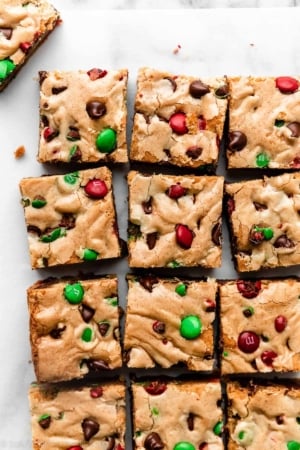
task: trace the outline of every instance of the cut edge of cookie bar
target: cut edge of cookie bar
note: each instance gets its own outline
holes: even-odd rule
[[[222,375],[268,374],[275,375],[279,373],[295,373],[300,371],[300,354],[298,346],[299,338],[296,325],[300,319],[300,278],[290,276],[286,278],[268,278],[224,280],[218,280],[220,309],[220,347],[221,371]]]
[[[232,258],[237,272],[249,272],[280,267],[300,266],[300,237],[299,233],[300,223],[299,213],[300,209],[299,197],[300,193],[300,171],[296,172],[287,172],[280,175],[251,180],[229,183],[225,183],[225,213],[230,234]],[[243,205],[242,210],[239,205]]]
[[[134,448],[141,450],[149,448],[163,448],[178,449],[185,448],[190,450],[195,449],[203,449],[210,446],[218,450],[223,450],[223,416],[221,406],[221,385],[219,380],[183,380],[179,379],[175,381],[165,380],[161,378],[131,381],[132,415]]]
[[[282,76],[277,77],[265,76],[256,77],[250,76],[228,77],[229,90],[230,94],[229,101],[229,131],[226,141],[226,148],[227,168],[233,171],[238,169],[257,170],[267,169],[296,170],[300,168],[300,146],[299,142],[300,130],[300,118],[297,114],[296,107],[300,100],[300,77]]]
[[[29,315],[29,324],[32,359],[37,382],[59,382],[79,379],[85,376],[102,376],[122,366],[122,360],[121,345],[119,333],[121,319],[118,298],[118,280],[116,275],[95,276],[89,275],[59,279],[51,277],[45,280],[39,280],[27,289],[27,300]]]
[[[295,380],[288,379],[288,380],[267,381],[251,380],[246,382],[238,381],[229,381],[226,383],[227,399],[227,422],[225,426],[225,430],[228,443],[228,450],[236,450],[247,447],[250,450],[258,448],[286,448],[290,450],[300,447],[299,429],[300,392],[299,385]]]
[[[54,449],[59,450],[78,448],[92,449],[100,443],[111,448],[125,449],[126,418],[125,407],[125,386],[123,382],[118,380],[100,380],[93,383],[65,385],[61,384],[44,384],[32,383],[28,390],[28,398],[30,409],[32,444],[34,450],[50,450]]]
[[[128,69],[106,69],[93,68],[89,70],[67,71],[39,71],[40,94],[39,109],[40,120],[39,131],[39,146],[37,160],[41,163],[54,163],[63,165],[74,164],[80,165],[86,163],[111,163],[120,164],[128,162],[127,143],[127,97]],[[63,117],[61,112],[65,110]]]
[[[37,9],[37,14],[39,21],[38,28],[30,38],[26,35],[26,41],[20,43],[19,41],[18,50],[12,54],[8,54],[4,59],[0,60],[0,64],[2,73],[0,80],[0,92],[4,91],[13,80],[21,69],[28,61],[33,54],[43,43],[54,30],[61,22],[60,14],[52,4],[46,0],[30,0],[27,5],[36,5]],[[8,42],[13,39],[14,29],[6,23],[4,28],[1,31]],[[2,5],[3,11],[7,7],[12,6],[10,0],[3,0]],[[20,7],[24,8],[23,4],[20,0]],[[22,26],[23,32],[26,33],[26,29]]]
[[[27,228],[28,246],[32,269],[80,263],[91,261],[109,260],[123,256],[122,251],[123,243],[119,236],[116,210],[115,206],[111,170],[103,166],[97,168],[89,169],[63,174],[24,178],[19,182],[19,186],[24,212],[25,223]]]
[[[221,265],[222,252],[221,221],[224,178],[219,176],[166,175],[161,173],[149,175],[132,170],[128,173],[129,197],[128,255],[129,267],[134,268],[144,268],[165,267],[169,268],[188,267],[198,267],[215,268]]]
[[[146,67],[141,67],[138,72],[135,100],[135,110],[130,153],[129,157],[131,162],[163,165],[196,170],[200,173],[214,173],[218,164],[220,143],[222,138],[227,108],[228,87],[226,77],[205,78],[201,79],[195,76],[175,74]]]
[[[178,277],[169,278],[154,275],[134,275],[128,274],[126,278],[128,287],[124,339],[125,360],[127,367],[148,369],[158,367],[165,369],[185,366],[189,371],[204,372],[212,372],[217,369],[215,345],[216,337],[215,318],[217,289],[216,280],[204,278],[197,279]]]

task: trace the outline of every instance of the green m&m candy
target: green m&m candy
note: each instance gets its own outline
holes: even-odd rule
[[[257,167],[262,168],[267,167],[270,161],[270,159],[268,155],[266,153],[262,152],[256,156],[256,163]]]
[[[213,429],[214,434],[218,436],[220,436],[222,434],[223,428],[223,423],[224,422],[220,421],[216,423]]]
[[[31,204],[33,208],[39,209],[44,207],[47,203],[46,199],[43,197],[38,195],[32,200]]]
[[[83,249],[82,259],[84,259],[86,261],[92,261],[97,260],[97,258],[99,254],[98,252],[94,250],[89,248],[84,248],[86,249]]]
[[[202,323],[199,317],[195,315],[187,315],[189,316],[185,316],[181,321],[180,330],[180,335],[186,339],[195,339],[201,334],[202,330]]]
[[[79,283],[67,284],[64,288],[64,296],[67,301],[72,304],[77,304],[81,303],[82,300],[84,295],[84,289],[82,285],[78,282]]]
[[[183,283],[181,283],[176,286],[175,291],[178,295],[183,296],[185,296],[187,291],[187,286]]]
[[[11,72],[15,69],[16,65],[9,59],[3,59],[5,60],[0,60],[0,82],[6,79]]]
[[[81,336],[81,339],[86,342],[90,342],[92,340],[93,332],[91,328],[88,327],[84,329]]]
[[[272,229],[273,228],[268,227],[267,228],[263,228],[262,230],[265,240],[269,240],[273,238],[274,233]]]
[[[290,450],[300,450],[300,442],[292,440],[287,442],[287,449]]]
[[[63,176],[64,180],[67,184],[73,185],[77,183],[79,178],[79,176],[78,172],[72,172],[74,173],[69,173]]]
[[[173,446],[173,450],[195,450],[195,446],[191,443],[186,441],[182,441],[177,443],[176,443],[174,447]]]
[[[115,150],[117,143],[117,135],[116,131],[111,128],[104,128],[98,135],[96,139],[96,145],[98,150],[102,153],[110,153],[114,150]]]

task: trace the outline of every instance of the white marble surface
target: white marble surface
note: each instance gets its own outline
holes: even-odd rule
[[[87,67],[128,67],[130,71],[129,92],[129,118],[131,122],[136,70],[139,66],[148,65],[177,72],[206,75],[233,74],[279,74],[300,73],[300,9],[214,9],[188,10],[193,7],[208,6],[206,1],[161,1],[165,5],[174,6],[175,10],[155,11],[143,11],[155,2],[122,0],[52,0],[62,12],[64,22],[33,57],[14,82],[0,97],[0,133],[2,174],[0,178],[1,205],[2,211],[0,222],[0,269],[1,291],[0,344],[1,363],[0,380],[0,449],[31,449],[27,389],[34,377],[30,355],[26,298],[26,289],[37,279],[60,274],[60,270],[30,271],[22,209],[19,203],[18,182],[22,177],[39,175],[47,170],[36,162],[38,127],[38,85],[36,79],[37,71],[44,69],[75,69]],[[115,174],[117,204],[121,226],[121,236],[126,239],[126,187],[120,172]],[[210,275],[223,278],[236,276],[231,263],[227,235],[225,231],[224,240],[224,262],[220,270],[209,272]],[[99,265],[99,273],[118,271],[123,276],[127,270],[126,261],[114,266]],[[21,144],[26,146],[26,156],[17,161],[13,155],[14,150]],[[119,11],[103,11],[101,7],[123,9]],[[179,43],[182,48],[176,55],[173,51]],[[214,6],[220,6],[222,1],[209,2]],[[142,9],[138,11],[124,10],[128,8]],[[227,6],[239,2],[227,1]],[[263,2],[274,5],[280,2]],[[295,3],[283,1],[279,4]],[[121,303],[125,301],[123,292]]]

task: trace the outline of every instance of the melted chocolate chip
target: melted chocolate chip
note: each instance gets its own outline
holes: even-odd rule
[[[0,27],[0,33],[2,33],[7,40],[10,40],[12,35],[13,29],[9,27]]]
[[[79,140],[81,139],[79,131],[77,127],[70,126],[69,129],[68,133],[66,137],[67,139],[72,141]]]
[[[228,147],[231,151],[235,152],[236,151],[241,151],[247,144],[247,139],[246,135],[242,132],[238,131],[233,131],[229,133],[229,142]]]
[[[175,78],[169,77],[168,77],[163,78],[167,80],[171,83],[173,92],[175,92],[177,88],[177,84],[174,79]]]
[[[53,87],[52,89],[52,93],[53,95],[57,95],[62,92],[66,90],[67,88],[67,86],[63,86],[59,87]]]
[[[106,335],[109,329],[110,325],[108,322],[100,322],[96,325],[98,325],[98,328],[99,332],[103,338]]]
[[[189,87],[189,92],[191,96],[198,99],[210,92],[210,90],[209,86],[204,83],[200,80],[196,80],[192,82],[191,83]]]
[[[58,226],[63,227],[67,229],[71,229],[75,227],[76,219],[74,215],[66,213],[67,214],[63,214],[63,215],[60,222],[59,222]]]
[[[265,205],[258,202],[253,202],[253,204],[256,210],[258,211],[262,211],[267,209],[268,207]]]
[[[147,234],[146,239],[146,240],[149,250],[151,250],[155,247],[157,239],[158,233],[156,232],[151,233]]]
[[[152,292],[153,286],[153,285],[158,283],[158,281],[157,277],[151,275],[147,275],[149,276],[141,277],[139,279],[140,284],[144,287],[144,289],[148,290],[150,292]]]
[[[276,421],[278,425],[282,425],[284,422],[284,415],[281,414],[281,415],[276,416]]]
[[[144,443],[144,446],[146,450],[160,450],[164,448],[164,445],[158,433],[154,432],[152,432],[146,436]]]
[[[41,231],[37,226],[33,225],[28,225],[27,228],[27,232],[29,233],[33,233],[38,235],[39,237],[42,233]]]
[[[93,419],[89,418],[87,418],[82,421],[81,426],[83,431],[84,437],[85,440],[88,441],[96,434],[97,434],[100,428],[98,422]]]
[[[151,214],[152,212],[152,197],[150,197],[149,200],[145,201],[142,202],[142,207],[146,215],[147,214]]]
[[[287,125],[287,126],[291,131],[292,132],[291,137],[300,137],[300,123],[298,122],[292,122]]]
[[[107,110],[106,111],[106,106],[103,102],[97,101],[91,101],[86,104],[86,111],[90,118],[93,119],[98,119],[104,115],[106,114]]]
[[[229,93],[229,89],[228,85],[223,85],[221,86],[215,90],[215,94],[218,98],[222,98],[223,99],[228,97]]]
[[[49,334],[50,334],[50,336],[54,339],[60,339],[62,334],[66,329],[66,326],[60,326],[62,327],[57,326],[57,327],[51,330]]]
[[[190,146],[186,151],[186,155],[193,160],[199,158],[202,153],[203,149],[201,147],[195,146]]]
[[[83,303],[81,303],[80,307],[79,305],[79,310],[83,320],[87,323],[92,319],[95,313],[95,309],[94,309],[87,305]]]
[[[212,229],[212,241],[218,246],[222,245],[221,244],[221,225],[220,223],[216,223]]]
[[[101,360],[90,359],[82,361],[86,363],[89,370],[89,371],[94,372],[101,372],[104,370],[109,370],[109,366],[108,365],[105,361]]]
[[[195,430],[194,429],[194,415],[193,413],[189,413],[187,420],[188,429],[191,431]]]
[[[290,239],[284,234],[280,236],[275,240],[274,245],[275,248],[291,248],[295,247],[295,246],[294,242]]]

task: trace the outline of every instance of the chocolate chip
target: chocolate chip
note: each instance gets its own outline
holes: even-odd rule
[[[85,362],[87,365],[88,369],[92,372],[101,372],[104,370],[109,370],[109,366],[108,365],[105,361],[101,360],[90,359],[82,361]]]
[[[300,135],[300,123],[298,122],[292,122],[287,125],[287,126],[291,131],[292,132],[291,137],[297,137],[297,139]]]
[[[212,229],[212,241],[218,246],[222,245],[221,244],[221,234],[222,236],[221,229],[221,225],[220,223],[216,223]]]
[[[108,322],[100,322],[97,324],[99,332],[103,338],[106,335],[109,329],[110,325]]]
[[[150,197],[149,200],[145,201],[142,202],[142,207],[146,215],[147,214],[151,214],[152,212],[152,197]]]
[[[67,140],[73,141],[78,140],[80,140],[80,135],[79,131],[76,127],[70,126],[69,129],[67,136],[66,135]]]
[[[42,233],[41,231],[37,226],[33,225],[28,225],[27,228],[27,232],[29,233],[33,233],[38,235],[39,237]]]
[[[223,85],[221,86],[215,90],[215,93],[216,97],[223,99],[228,97],[229,93],[229,89],[228,85]]]
[[[247,144],[247,139],[246,135],[242,132],[238,131],[233,131],[229,133],[229,143],[228,148],[232,151],[241,151]]]
[[[152,326],[153,331],[159,334],[163,334],[165,331],[165,327],[166,329],[165,323],[160,321],[155,321]]]
[[[62,334],[66,329],[66,326],[57,326],[57,327],[51,330],[50,332],[50,336],[54,339],[60,339]]]
[[[10,40],[12,35],[13,29],[9,27],[0,27],[0,33],[2,33],[7,40]]]
[[[193,413],[189,413],[187,420],[188,429],[191,431],[195,430],[194,429],[194,415]]]
[[[106,106],[103,102],[97,101],[91,101],[86,104],[86,111],[90,118],[93,119],[98,119],[101,117],[106,114]]]
[[[194,160],[198,158],[201,154],[203,150],[201,147],[195,146],[190,146],[186,151],[186,155],[190,158]]]
[[[277,424],[282,425],[284,422],[284,415],[281,414],[281,415],[276,416],[276,420]]]
[[[258,202],[253,202],[253,204],[256,210],[259,211],[266,210],[268,207],[265,205]]]
[[[205,84],[200,80],[196,80],[192,82],[191,81],[189,88],[189,92],[191,96],[198,99],[210,92],[210,90],[209,86]]]
[[[144,289],[149,290],[147,291],[152,292],[153,286],[153,285],[158,283],[158,279],[154,276],[150,275],[147,276],[138,278],[140,283],[144,288]]]
[[[146,436],[144,443],[144,446],[146,450],[159,450],[164,448],[164,445],[158,433],[154,432],[152,432]]]
[[[39,71],[39,81],[40,87],[44,81],[48,76],[48,72],[46,71]]]
[[[165,77],[164,79],[168,80],[171,83],[173,92],[175,92],[177,88],[177,84],[173,78],[171,77]]]
[[[295,246],[294,242],[290,239],[284,234],[280,236],[275,240],[274,245],[275,248],[291,248],[295,247]]]
[[[199,450],[207,450],[208,448],[208,444],[206,442],[202,442],[199,446]]]
[[[41,115],[40,121],[41,119],[41,123],[44,127],[48,127],[49,125],[49,120],[47,116],[45,115]]]
[[[151,250],[155,247],[157,239],[158,233],[156,232],[151,233],[147,234],[146,239],[146,240],[149,250]]]
[[[91,438],[96,434],[97,434],[100,428],[98,422],[93,419],[89,418],[86,418],[82,421],[81,426],[83,431],[84,437],[86,441],[90,441]]]
[[[94,309],[87,305],[83,303],[79,306],[79,310],[83,320],[87,323],[92,319],[95,313],[95,309]]]
[[[115,448],[115,438],[112,436],[107,439],[108,441],[108,445],[106,449],[107,450],[114,450]]]
[[[63,227],[67,229],[71,229],[75,227],[76,221],[75,215],[67,213],[65,214],[63,214],[63,215],[58,225],[58,226]]]
[[[169,149],[163,149],[163,151],[170,160],[171,157],[171,153]]]
[[[62,92],[66,90],[67,88],[67,86],[63,86],[59,87],[53,87],[52,89],[52,93],[53,95],[57,95]]]

